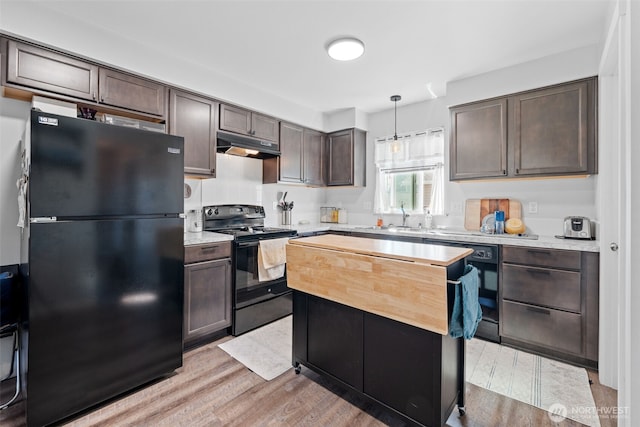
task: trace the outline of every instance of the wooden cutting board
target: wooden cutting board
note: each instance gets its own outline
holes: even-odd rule
[[[484,217],[489,214],[493,213],[497,210],[501,210],[505,212],[505,221],[510,218],[522,218],[521,204],[519,201],[512,199],[467,199],[465,205],[465,219],[464,226],[466,230],[475,231],[479,231]]]

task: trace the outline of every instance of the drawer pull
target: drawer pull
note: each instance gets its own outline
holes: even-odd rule
[[[204,253],[209,253],[218,251],[221,248],[217,247],[209,247],[205,248],[202,248],[200,251]]]
[[[548,270],[536,269],[526,269],[527,273],[531,274],[532,275],[541,275],[548,276],[552,273]]]
[[[551,254],[550,251],[546,250],[540,250],[532,249],[528,249],[528,252],[532,254],[549,255]]]
[[[550,310],[544,309],[541,308],[528,306],[529,307],[526,307],[527,310],[533,312],[547,315],[551,315]]]

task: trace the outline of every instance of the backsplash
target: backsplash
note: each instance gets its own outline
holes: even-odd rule
[[[319,207],[325,204],[326,192],[325,188],[313,188],[295,185],[269,184],[262,184],[262,160],[247,158],[222,154],[217,154],[217,170],[215,179],[197,180],[189,179],[184,182],[198,181],[201,187],[200,206],[223,204],[251,204],[264,206],[266,215],[265,226],[279,226],[281,221],[280,208],[273,210],[273,204],[278,202],[280,192],[287,192],[287,201],[294,201],[295,205],[292,211],[292,225],[296,225],[300,221],[319,222]],[[187,202],[185,198],[185,209],[187,209]],[[197,205],[196,200],[192,202]]]

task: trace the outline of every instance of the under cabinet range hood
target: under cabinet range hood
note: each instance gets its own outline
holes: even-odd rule
[[[246,157],[262,159],[271,158],[279,156],[280,152],[276,143],[222,131],[217,131],[217,152]]]

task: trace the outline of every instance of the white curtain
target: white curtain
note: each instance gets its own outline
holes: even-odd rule
[[[444,215],[444,167],[442,163],[438,163],[433,171],[432,186],[430,203],[431,211],[432,215]]]
[[[376,167],[376,183],[374,203],[374,213],[378,214],[383,213],[388,205],[388,201],[384,199],[386,194],[385,188],[386,184],[385,180],[387,176],[383,173],[381,173],[380,168]]]
[[[434,169],[432,187],[430,200],[416,200],[417,205],[412,208],[422,211],[422,207],[430,204],[432,215],[444,215],[444,132],[443,128],[433,128],[399,135],[396,141],[393,136],[377,138],[375,142],[376,188],[374,202],[374,213],[392,213],[391,205],[395,196],[391,194],[395,175],[402,172],[412,172],[418,174],[422,171]],[[422,189],[419,197],[423,197]]]

